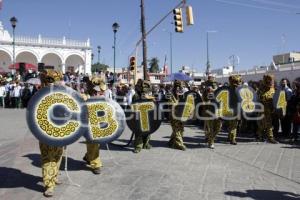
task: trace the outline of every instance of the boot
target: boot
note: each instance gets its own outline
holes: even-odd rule
[[[271,138],[267,141],[270,143],[274,144],[278,144],[278,142],[273,138]]]
[[[171,148],[180,150],[185,151],[186,149],[187,148],[183,145],[181,146],[179,145],[172,145]]]
[[[46,188],[46,189],[43,194],[44,194],[45,197],[52,197],[54,194],[54,188]]]
[[[92,172],[96,175],[102,174],[101,173],[101,168],[100,167],[98,168],[92,169]]]
[[[231,145],[237,145],[237,143],[235,139],[232,139],[230,142]]]
[[[139,153],[141,150],[141,148],[135,148],[133,152],[134,153]]]
[[[148,150],[152,148],[152,147],[147,141],[147,143],[143,145],[143,149],[148,149]]]

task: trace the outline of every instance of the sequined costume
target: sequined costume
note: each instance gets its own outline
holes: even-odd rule
[[[44,194],[46,197],[50,197],[54,195],[54,189],[57,183],[59,183],[58,178],[58,174],[61,161],[63,152],[63,147],[57,147],[46,144],[40,142],[39,145],[40,150],[41,154],[42,174],[45,190]],[[62,74],[59,72],[52,70],[46,70],[42,72],[41,72],[40,76],[41,82],[42,87],[46,87],[50,85],[51,84],[55,84],[62,80]]]
[[[263,79],[263,83],[262,86],[258,92],[259,101],[263,104],[264,108],[263,117],[262,119],[258,121],[258,128],[257,133],[259,140],[263,140],[263,134],[265,133],[270,143],[277,143],[274,139],[273,135],[272,120],[272,115],[274,111],[273,104],[273,97],[275,92],[274,85],[274,77],[271,75],[264,75]]]
[[[150,95],[151,89],[151,85],[150,81],[146,80],[139,79],[137,82],[137,84],[135,86],[135,93],[132,99],[132,103],[133,103],[141,99],[153,99],[155,98]],[[150,135],[143,135],[136,133],[134,133],[135,138],[134,139],[134,153],[138,153],[143,149],[149,149],[152,147],[149,143],[150,139]]]

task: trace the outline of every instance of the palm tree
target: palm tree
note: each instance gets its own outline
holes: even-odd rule
[[[159,61],[157,57],[153,57],[150,61],[150,65],[149,63],[150,67],[150,72],[153,73],[158,73],[159,71],[159,64],[158,66]]]

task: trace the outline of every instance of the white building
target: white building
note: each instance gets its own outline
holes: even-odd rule
[[[134,77],[135,78],[135,82],[139,79],[143,79],[143,68],[144,67],[140,66],[136,68],[136,72],[135,77],[134,76],[133,72],[129,71],[128,72],[128,68],[116,68],[115,71],[118,76],[118,82],[126,84],[133,84],[134,82]],[[147,73],[149,77],[150,82],[153,84],[158,84],[156,85],[163,83],[164,78],[168,75],[163,71],[158,72],[160,73]],[[113,68],[108,68],[107,71],[112,72],[113,72]]]
[[[91,56],[92,52],[90,43],[89,39],[86,41],[79,41],[67,39],[65,37],[59,38],[45,38],[40,35],[36,37],[15,36],[15,63],[29,63],[38,66],[39,63],[42,63],[46,66],[53,66],[54,68],[63,72],[69,71],[73,71],[81,73],[91,73]],[[0,69],[6,71],[10,71],[9,67],[13,62],[13,36],[5,29],[0,21]]]
[[[283,78],[286,78],[292,81],[299,77],[300,77],[300,63],[298,62],[299,63],[294,63],[282,65],[276,69],[271,69],[271,67],[267,68],[262,68],[247,70],[239,71],[232,73],[233,74],[237,74],[241,75],[243,80],[247,82],[250,81],[257,81],[262,80],[264,75],[267,74],[272,74],[274,75],[276,80],[279,81]],[[221,83],[228,82],[228,79],[231,74],[229,74],[227,75],[218,75],[216,76],[216,80]]]
[[[290,52],[288,53],[276,55],[273,56],[273,60],[276,65],[288,64],[289,63],[300,62],[300,53],[298,52]]]
[[[211,70],[211,73],[215,75],[227,75],[233,72],[233,66],[224,66],[224,67],[219,69],[215,69]]]

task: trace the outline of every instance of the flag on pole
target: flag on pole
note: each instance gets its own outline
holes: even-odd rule
[[[3,0],[0,0],[0,10],[2,10],[3,4]]]
[[[163,73],[166,75],[170,74],[169,73],[168,67],[167,64],[167,57],[165,54],[165,57],[163,69]]]
[[[169,73],[168,66],[166,65],[164,65],[163,72],[165,75],[169,75]]]

